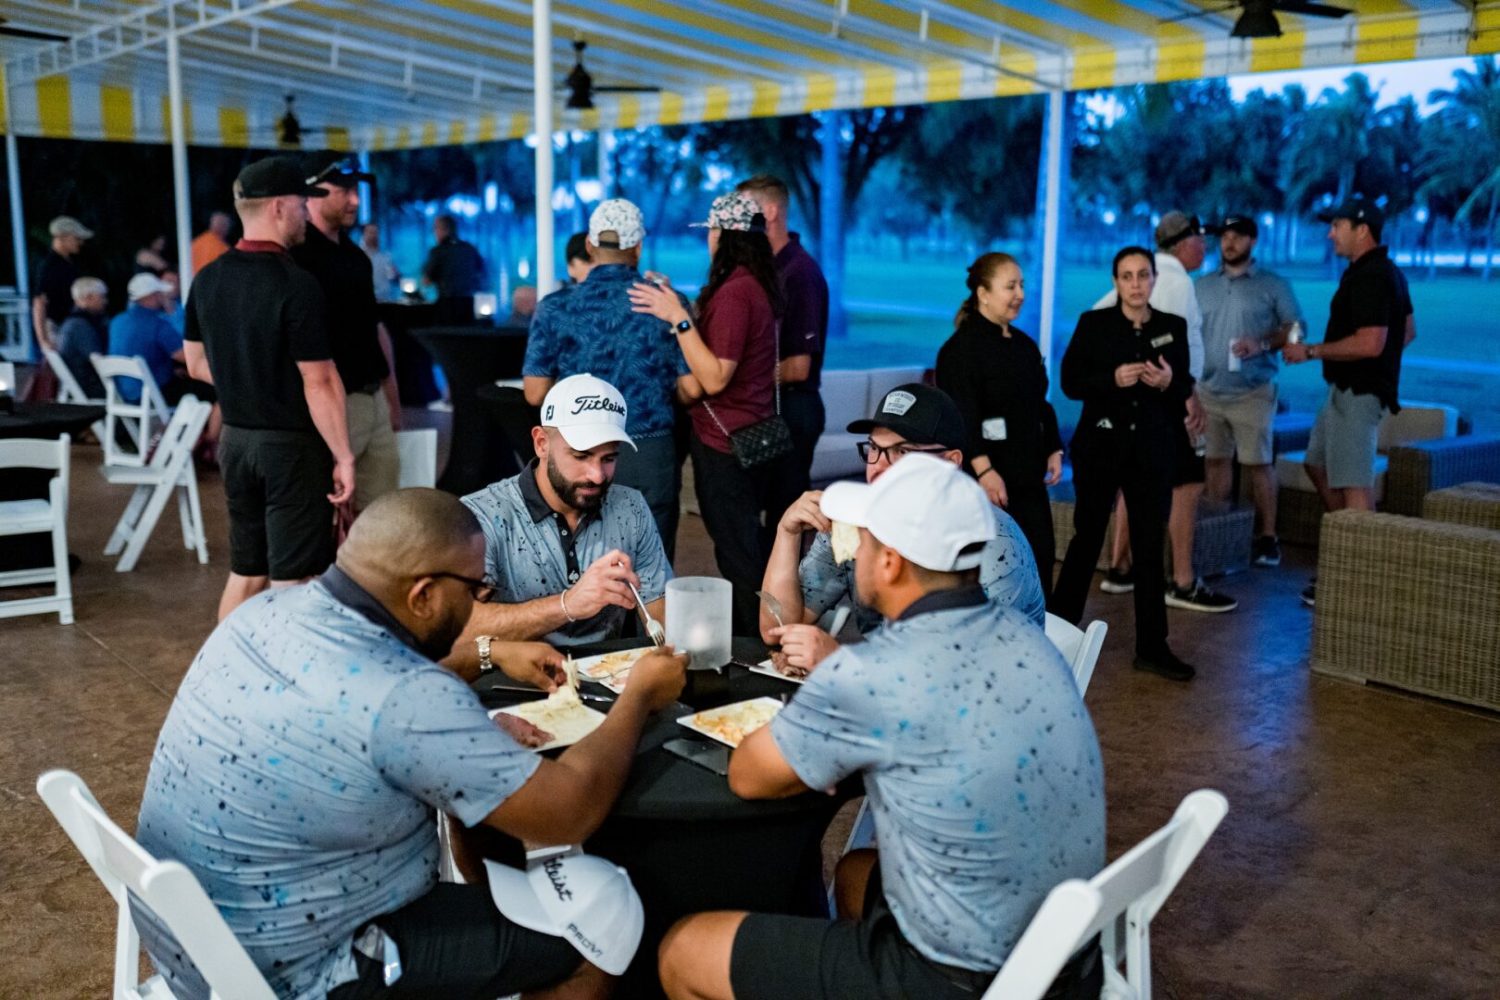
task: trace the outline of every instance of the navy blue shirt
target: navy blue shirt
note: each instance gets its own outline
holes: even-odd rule
[[[583,282],[561,288],[542,300],[531,323],[522,376],[545,377],[556,380],[587,372],[614,385],[627,400],[627,431],[634,439],[670,435],[674,426],[674,392],[677,379],[690,372],[670,325],[659,318],[633,311],[627,293],[633,283],[643,280],[636,268],[622,264],[595,265]]]

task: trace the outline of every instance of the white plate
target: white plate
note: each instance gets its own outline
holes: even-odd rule
[[[779,699],[768,695],[757,698],[734,703],[703,711],[677,719],[678,723],[692,730],[731,747],[737,747],[744,737],[764,726],[782,709],[784,703]],[[727,720],[734,720],[742,731],[737,738],[722,733],[715,725]]]
[[[629,669],[640,658],[656,647],[646,646],[623,650],[573,660],[580,679],[592,681],[600,684],[617,694],[622,692],[628,679]]]
[[[776,670],[772,664],[771,660],[768,658],[748,668],[751,672],[768,676],[783,681],[799,685],[804,684],[806,680],[806,676],[799,678],[790,677]]]
[[[605,720],[605,714],[581,704],[571,709],[568,715],[561,720],[552,719],[538,710],[545,700],[537,700],[493,710],[489,713],[491,718],[502,712],[520,717],[554,735],[553,741],[532,749],[539,752],[572,745],[591,733]]]

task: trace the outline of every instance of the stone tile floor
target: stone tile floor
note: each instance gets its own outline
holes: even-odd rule
[[[1180,686],[1131,670],[1130,598],[1097,595],[1089,610],[1112,627],[1088,696],[1105,754],[1111,858],[1166,820],[1184,793],[1215,786],[1229,798],[1231,813],[1152,927],[1157,996],[1188,998],[1490,997],[1500,976],[1499,810],[1494,804],[1500,767],[1500,719],[1487,713],[1313,676],[1307,669],[1312,614],[1296,600],[1310,570],[1311,555],[1292,549],[1286,565],[1221,581],[1241,602],[1240,611],[1219,617],[1172,611],[1173,643],[1201,671],[1196,682]],[[75,448],[70,546],[85,562],[75,578],[77,623],[61,627],[52,615],[0,622],[0,998],[99,997],[110,991],[114,912],[110,900],[35,796],[34,779],[48,767],[79,771],[112,815],[131,829],[155,735],[193,653],[211,628],[226,567],[225,518],[217,476],[206,474],[202,483],[212,562],[202,567],[181,547],[175,518],[165,515],[134,573],[118,575],[99,553],[127,497],[99,477],[97,448]],[[713,573],[712,555],[699,518],[688,516],[679,544],[679,573]],[[841,829],[826,839],[830,852],[843,845]]]

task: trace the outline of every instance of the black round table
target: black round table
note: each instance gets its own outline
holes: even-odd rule
[[[76,439],[95,422],[105,417],[103,406],[54,403],[23,403],[17,402],[12,413],[0,412],[0,438],[24,438],[55,439],[65,433]],[[0,548],[0,572],[51,566],[53,559],[50,534],[8,536]],[[55,474],[51,470],[7,469],[0,477],[0,500],[45,499],[48,495],[48,484]]]
[[[433,360],[426,349],[411,336],[414,329],[431,326],[438,323],[437,307],[430,302],[383,302],[377,305],[378,315],[391,337],[400,402],[408,406],[425,406],[441,397],[433,372]]]
[[[645,726],[630,775],[609,817],[584,846],[587,851],[609,859],[627,869],[644,905],[646,927],[636,957],[619,984],[616,996],[662,997],[656,966],[657,948],[667,929],[679,918],[697,912],[725,909],[826,916],[826,897],[822,879],[821,842],[828,825],[842,803],[863,790],[857,783],[841,789],[837,797],[814,792],[782,800],[744,800],[732,793],[724,776],[661,749],[666,740],[682,737],[713,743],[675,722],[678,717],[699,710],[764,695],[789,696],[798,688],[795,684],[751,672],[743,665],[764,659],[766,649],[757,639],[735,638],[733,646],[735,661],[722,671],[690,671],[681,702],[658,714]],[[475,685],[486,704],[508,704],[528,695]],[[571,650],[577,656],[639,646],[639,639],[608,642]],[[604,687],[586,681],[584,691],[608,693]]]
[[[448,381],[453,410],[452,439],[448,462],[437,485],[443,490],[462,496],[519,472],[511,449],[478,400],[478,390],[484,386],[493,386],[497,380],[520,377],[528,335],[525,327],[432,327],[412,330],[413,335],[440,364]]]

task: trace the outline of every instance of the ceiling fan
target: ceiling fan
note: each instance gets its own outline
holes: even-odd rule
[[[572,44],[575,52],[575,64],[564,80],[563,86],[569,92],[565,107],[575,110],[585,110],[595,108],[592,98],[595,93],[650,93],[659,92],[661,88],[654,86],[595,86],[591,76],[585,69],[583,63],[583,55],[588,43],[582,39],[575,39]]]
[[[289,93],[284,96],[285,106],[284,114],[274,123],[273,128],[277,146],[284,149],[302,149],[304,136],[311,132],[326,132],[325,126],[306,125],[299,119],[294,109],[295,95]]]
[[[0,17],[0,36],[6,36],[31,40],[61,42],[68,40],[69,36],[61,34],[8,26],[9,18]]]
[[[1177,22],[1224,13],[1239,8],[1243,11],[1231,30],[1231,37],[1248,38],[1280,37],[1283,33],[1275,13],[1280,12],[1306,16],[1333,19],[1341,18],[1353,12],[1349,9],[1303,0],[1232,0],[1215,9],[1190,12],[1176,17],[1159,19],[1161,23]]]

